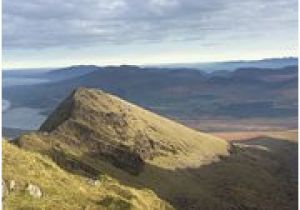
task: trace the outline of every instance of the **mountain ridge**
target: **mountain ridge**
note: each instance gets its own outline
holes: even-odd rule
[[[138,172],[143,168],[144,161],[149,161],[153,164],[157,163],[157,158],[160,167],[185,167],[190,166],[199,167],[201,162],[205,162],[213,160],[219,156],[228,154],[229,145],[223,140],[198,132],[145,110],[123,100],[99,90],[83,88],[77,88],[48,118],[41,127],[40,132],[47,132],[49,136],[53,136],[61,139],[68,138],[67,142],[75,145],[78,138],[80,144],[80,148],[84,148],[93,155],[102,155],[111,160],[116,165],[123,166],[129,163],[125,168]],[[198,160],[194,159],[190,160],[194,155]],[[168,162],[171,157],[172,161]]]

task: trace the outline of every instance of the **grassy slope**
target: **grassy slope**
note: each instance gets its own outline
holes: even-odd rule
[[[87,156],[81,156],[79,160],[88,164],[92,167],[108,174],[118,180],[123,184],[140,189],[147,188],[151,189],[161,198],[168,201],[174,206],[179,209],[192,209],[194,208],[202,210],[213,209],[260,209],[285,210],[297,209],[297,175],[291,175],[291,169],[297,168],[297,143],[284,140],[260,137],[253,141],[244,141],[237,146],[230,156],[223,159],[223,160],[196,168],[168,169],[149,164],[146,165],[144,171],[137,176],[131,175],[111,165],[104,161],[93,159]],[[31,136],[26,136],[33,142],[38,142]]]
[[[61,105],[48,119],[42,126],[42,130],[52,130],[50,137],[60,138],[59,143],[63,142],[66,137],[72,138],[67,144],[74,147],[70,141],[73,143],[78,139],[82,142],[86,142],[89,138],[97,137],[92,140],[98,141],[103,139],[111,144],[120,144],[125,145],[134,150],[143,139],[151,140],[156,154],[154,158],[145,160],[156,166],[167,168],[175,168],[196,167],[217,160],[219,155],[227,155],[229,147],[228,143],[221,139],[208,134],[198,132],[148,111],[109,94],[93,89],[79,88],[76,92]],[[67,113],[69,109],[73,109],[67,117],[66,121],[62,113]],[[82,152],[85,145],[81,145],[80,152]],[[85,133],[82,128],[86,128],[89,131]],[[117,117],[116,123],[113,117]],[[112,117],[105,117],[110,114]],[[118,124],[121,120],[122,125]],[[92,137],[89,133],[93,133]]]
[[[173,209],[170,205],[165,202],[160,200],[151,190],[139,190],[122,185],[118,182],[104,175],[102,177],[101,186],[91,186],[83,177],[68,173],[60,168],[52,161],[47,157],[21,149],[3,140],[3,178],[7,183],[11,180],[15,180],[17,185],[17,190],[11,193],[4,198],[4,209],[72,209],[128,209]],[[32,183],[38,185],[41,189],[44,196],[40,199],[36,199],[29,196],[24,190],[27,183]]]

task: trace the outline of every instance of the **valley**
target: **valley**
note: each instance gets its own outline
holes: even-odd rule
[[[11,143],[4,142],[4,166],[3,177],[5,183],[9,183],[13,180],[17,184],[13,190],[8,190],[4,203],[7,209],[29,208],[33,207],[37,209],[48,208],[52,209],[63,204],[66,209],[74,209],[74,198],[80,209],[185,209],[272,209],[276,210],[289,209],[297,209],[297,141],[288,139],[295,138],[295,130],[288,133],[272,133],[268,135],[260,133],[242,140],[241,136],[231,133],[219,134],[220,138],[202,132],[198,132],[125,101],[117,97],[95,89],[78,88],[61,103],[42,125],[39,131],[24,134]],[[33,183],[41,189],[43,195],[39,198],[32,198],[24,190],[29,183]],[[67,189],[75,185],[73,193],[65,193],[61,187]],[[90,181],[84,181],[89,179],[96,183],[94,187],[87,187]],[[26,176],[17,176],[19,170],[25,170]],[[40,173],[44,173],[48,178],[46,183]],[[12,155],[17,152],[22,156]],[[221,138],[233,141],[227,142]],[[33,165],[27,167],[28,162]],[[27,171],[31,167],[32,172]],[[20,166],[15,169],[14,165]],[[147,200],[142,199],[147,196]]]

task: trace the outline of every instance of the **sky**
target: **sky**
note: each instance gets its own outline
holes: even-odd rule
[[[275,57],[282,57],[297,56],[298,38],[298,6],[297,0],[250,0],[246,1],[238,0],[25,0],[3,0],[3,68],[23,68],[54,67],[84,64],[104,65],[137,64],[185,63],[236,60],[250,60]]]

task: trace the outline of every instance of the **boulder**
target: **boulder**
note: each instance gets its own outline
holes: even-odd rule
[[[15,191],[16,187],[16,183],[15,180],[10,180],[9,185],[9,189],[10,193],[11,191]]]
[[[101,182],[99,180],[89,179],[87,180],[88,184],[89,184],[93,186],[100,186]]]
[[[36,185],[30,184],[29,183],[26,189],[31,196],[35,198],[41,198],[42,196],[42,192],[40,188]]]
[[[3,198],[9,194],[9,192],[5,181],[3,179],[2,182],[2,198]]]

